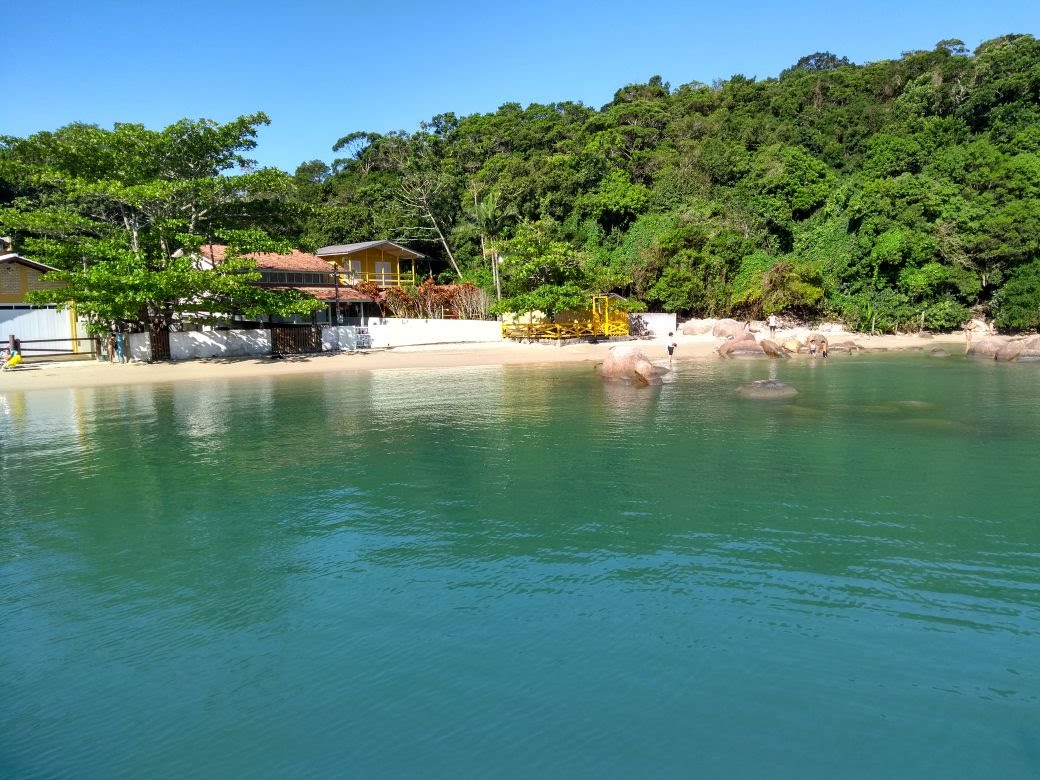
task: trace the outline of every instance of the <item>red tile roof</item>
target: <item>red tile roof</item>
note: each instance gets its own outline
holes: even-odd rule
[[[250,253],[244,256],[255,260],[258,270],[270,270],[330,273],[336,268],[333,264],[314,255],[294,250],[289,254],[263,253]],[[203,256],[218,264],[224,261],[226,254],[226,246],[217,244],[206,244],[199,248],[199,253]]]

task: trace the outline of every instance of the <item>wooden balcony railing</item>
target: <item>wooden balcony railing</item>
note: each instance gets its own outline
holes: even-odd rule
[[[373,282],[379,287],[383,288],[392,287],[416,286],[416,274],[412,271],[404,271],[402,272],[354,272],[339,274],[339,284],[352,287],[361,282]]]

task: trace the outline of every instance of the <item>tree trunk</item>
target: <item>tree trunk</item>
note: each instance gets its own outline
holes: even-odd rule
[[[438,236],[438,238],[448,257],[450,264],[461,281],[462,278],[461,270],[457,264],[446,238],[442,232],[436,219],[429,208],[424,209],[427,217],[433,226]]]
[[[501,293],[500,276],[499,267],[501,258],[497,251],[493,251],[492,258],[493,279],[494,281],[496,293],[496,299],[500,302],[502,297]]]

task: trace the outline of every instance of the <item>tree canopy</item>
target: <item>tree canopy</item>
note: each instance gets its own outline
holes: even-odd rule
[[[288,175],[276,170],[255,170],[243,153],[255,147],[256,127],[269,121],[261,113],[222,125],[209,121],[181,121],[159,132],[138,125],[118,124],[112,131],[81,123],[22,139],[5,139],[0,146],[0,177],[17,194],[0,208],[0,225],[20,236],[23,251],[60,269],[49,277],[64,283],[64,287],[32,292],[33,302],[73,303],[96,331],[120,321],[148,325],[169,324],[175,316],[237,313],[264,314],[310,313],[316,302],[293,292],[281,293],[257,288],[255,265],[241,256],[246,252],[275,248],[268,234],[252,226],[273,216],[276,222],[287,205],[277,202],[293,190]],[[203,270],[192,260],[192,251],[219,234],[232,246],[230,260],[217,268]]]

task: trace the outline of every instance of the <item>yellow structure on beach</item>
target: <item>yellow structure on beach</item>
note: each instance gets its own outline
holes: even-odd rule
[[[592,298],[591,309],[579,312],[563,312],[550,319],[540,312],[528,312],[519,317],[503,318],[502,333],[504,338],[520,340],[531,340],[540,339],[559,340],[573,338],[624,336],[629,335],[629,324],[627,312],[611,307],[611,296],[599,295]]]

